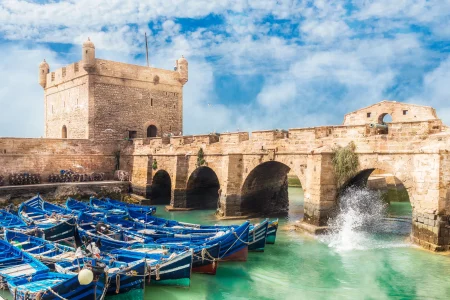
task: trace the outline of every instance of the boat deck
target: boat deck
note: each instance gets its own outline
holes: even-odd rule
[[[18,288],[19,292],[21,290],[26,290],[32,293],[43,291],[60,283],[64,281],[66,279],[47,279],[49,278],[37,281],[33,281],[19,286]]]

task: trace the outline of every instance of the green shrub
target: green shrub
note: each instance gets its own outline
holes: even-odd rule
[[[359,163],[358,156],[355,152],[356,148],[355,144],[351,141],[347,146],[343,147],[338,146],[333,149],[333,154],[332,161],[334,169],[337,185],[339,189],[352,177],[358,172]]]

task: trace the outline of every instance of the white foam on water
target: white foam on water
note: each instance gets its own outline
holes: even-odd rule
[[[336,217],[329,221],[329,225],[332,229],[330,234],[320,236],[319,240],[325,243],[330,247],[340,252],[355,250],[364,250],[380,248],[386,248],[409,247],[410,243],[406,242],[404,237],[399,236],[399,232],[397,227],[392,225],[392,221],[386,220],[387,210],[387,204],[382,201],[378,192],[370,190],[366,188],[350,187],[341,196],[339,200],[339,210]]]

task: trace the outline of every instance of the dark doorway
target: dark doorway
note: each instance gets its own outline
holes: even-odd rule
[[[189,178],[187,185],[186,194],[186,208],[207,209],[216,209],[218,205],[219,195],[219,190],[220,186],[218,178],[216,174],[211,168],[204,166],[198,168],[193,172]]]
[[[62,138],[65,139],[67,138],[67,127],[64,125],[62,128]]]
[[[157,135],[157,127],[153,125],[150,125],[147,129],[147,137],[156,137]]]
[[[153,177],[151,189],[150,199],[152,204],[170,204],[171,194],[171,179],[169,173],[164,170],[158,170]]]

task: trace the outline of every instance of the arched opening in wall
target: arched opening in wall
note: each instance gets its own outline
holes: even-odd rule
[[[299,219],[303,213],[303,190],[300,181],[296,175],[292,172],[288,166],[282,163],[274,161],[269,161],[261,164],[254,168],[248,175],[245,180],[241,190],[241,203],[240,207],[242,215],[287,215],[295,219]]]
[[[384,113],[380,115],[378,123],[379,122],[381,124],[391,123],[392,121],[392,117],[391,115],[387,113]]]
[[[382,240],[387,236],[390,244],[396,237],[401,236],[401,241],[410,234],[412,223],[412,208],[407,189],[401,180],[394,175],[381,169],[372,168],[364,170],[355,175],[341,188],[338,198],[338,205],[337,216],[332,219],[331,225],[338,228],[348,226],[346,229],[353,233],[362,232],[373,234],[373,238]]]
[[[167,171],[163,170],[158,170],[153,177],[151,189],[150,199],[152,204],[170,204],[171,194],[171,180],[170,176]]]
[[[393,122],[392,121],[392,117],[391,115],[387,113],[384,113],[380,115],[378,119],[378,133],[381,134],[388,134],[389,127],[389,123]]]
[[[65,139],[67,138],[67,127],[64,125],[62,128],[62,138]]]
[[[148,125],[147,132],[147,137],[156,137],[157,135],[157,127],[154,125],[150,125],[149,127]]]
[[[190,176],[187,184],[186,193],[186,208],[207,209],[216,209],[218,205],[220,184],[217,176],[215,172],[210,168],[205,166],[201,166],[194,171]]]

